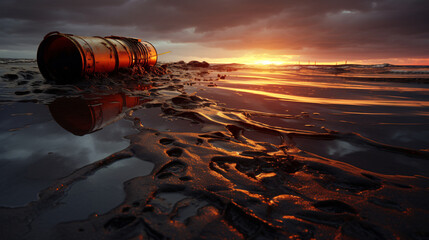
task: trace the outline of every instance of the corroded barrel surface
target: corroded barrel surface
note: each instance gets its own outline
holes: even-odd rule
[[[143,67],[154,66],[157,61],[157,53],[155,47],[150,43],[134,38],[114,36],[102,37],[87,37],[61,33],[57,32],[51,32],[46,35],[39,46],[37,54],[37,60],[39,68],[42,74],[46,79],[61,82],[68,82],[77,80],[88,74],[101,73],[106,73],[116,71],[120,68],[126,68],[138,65]]]

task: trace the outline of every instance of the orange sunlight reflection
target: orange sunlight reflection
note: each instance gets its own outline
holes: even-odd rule
[[[226,82],[230,84],[251,85],[259,86],[268,85],[280,85],[303,86],[317,88],[345,89],[355,89],[377,91],[390,91],[413,92],[429,92],[429,89],[425,88],[393,86],[385,85],[377,85],[361,84],[353,82],[342,83],[334,82],[325,82],[303,81],[299,81],[288,79],[280,79],[277,77],[273,77],[257,75],[230,75],[228,80],[218,80],[222,82]]]
[[[400,101],[379,99],[341,99],[337,98],[333,99],[329,98],[313,97],[300,96],[294,95],[269,92],[257,90],[247,89],[243,89],[226,87],[218,86],[218,88],[228,90],[248,93],[270,97],[276,98],[280,100],[289,101],[301,102],[306,103],[331,104],[336,105],[342,105],[365,106],[391,106],[414,107],[418,106],[423,107],[429,107],[429,102],[423,101]]]

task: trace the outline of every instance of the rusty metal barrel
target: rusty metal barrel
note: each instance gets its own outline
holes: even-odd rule
[[[78,36],[70,34],[65,34],[57,32],[51,32],[46,35],[39,46],[37,54],[37,60],[38,66],[42,74],[46,79],[58,82],[71,82],[80,79],[84,76],[96,73],[107,73],[116,71],[121,68],[128,68],[138,65],[144,67],[154,66],[157,61],[157,53],[155,47],[148,42],[134,38],[114,36],[100,37],[96,36],[92,37]]]

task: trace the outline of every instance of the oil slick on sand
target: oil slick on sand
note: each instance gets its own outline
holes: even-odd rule
[[[429,115],[428,69],[394,66],[272,66],[257,68],[241,65],[214,65],[207,68],[192,67],[183,63],[169,63],[165,75],[149,74],[130,79],[119,76],[95,79],[75,85],[54,85],[43,80],[33,62],[10,62],[1,65],[1,149],[2,193],[0,213],[1,233],[8,239],[63,239],[228,238],[353,239],[368,239],[423,238],[429,235],[427,229],[429,173],[427,144]],[[58,99],[86,99],[90,108],[106,107],[104,111],[117,112],[119,117],[82,136],[75,135],[60,127],[51,116],[48,107]],[[128,105],[110,96],[119,96],[123,99],[140,99],[139,104]]]

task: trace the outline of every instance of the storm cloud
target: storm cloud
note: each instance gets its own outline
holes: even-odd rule
[[[25,50],[34,52],[44,35],[53,30],[82,35],[113,35],[136,36],[168,48],[169,44],[178,59],[187,51],[195,47],[194,56],[205,57],[214,57],[213,52],[219,51],[230,55],[249,52],[267,52],[271,54],[299,56],[303,59],[307,58],[318,59],[327,61],[341,59],[358,60],[367,59],[408,58],[429,58],[429,0],[363,0],[355,1],[333,0],[303,0],[299,1],[281,0],[258,1],[252,0],[202,0],[198,1],[156,0],[76,0],[72,1],[56,0],[1,0],[0,5],[0,57],[6,52]]]

